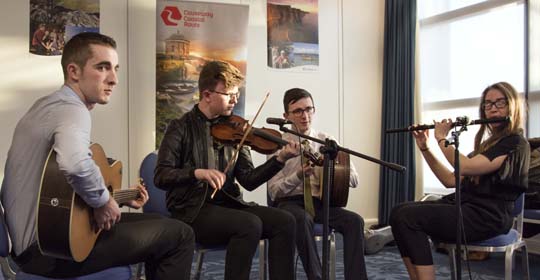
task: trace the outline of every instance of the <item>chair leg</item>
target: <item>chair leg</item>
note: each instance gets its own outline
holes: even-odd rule
[[[530,278],[529,270],[528,253],[526,245],[525,244],[521,247],[522,257],[522,267],[523,275],[525,280],[529,280]]]
[[[457,270],[455,260],[456,255],[456,251],[455,248],[449,248],[448,251],[449,251],[449,255],[450,269],[451,279],[453,280],[457,279]]]
[[[134,280],[138,280],[142,279],[142,276],[144,263],[138,263],[136,267],[136,272],[134,278]]]
[[[2,273],[6,280],[15,279],[15,276],[16,274],[11,267],[7,258],[0,257],[0,262]]]
[[[196,272],[193,279],[196,280],[200,280],[200,279],[202,272],[202,266],[205,252],[201,250],[200,249],[197,253],[196,262]]]
[[[330,236],[330,277],[329,275],[330,280],[335,280],[336,278],[336,249],[335,238],[335,234],[333,231]]]
[[[513,262],[513,258],[514,250],[510,246],[506,248],[505,255],[505,280],[511,280],[512,278]]]
[[[297,252],[296,251],[294,266],[294,275],[293,279],[296,279],[297,273],[298,264],[299,260],[299,256]]]
[[[262,280],[266,280],[267,278],[267,266],[268,268],[267,261],[267,242],[264,238],[263,240],[260,240],[259,247],[259,279]]]

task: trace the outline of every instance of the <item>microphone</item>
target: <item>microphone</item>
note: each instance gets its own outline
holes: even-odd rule
[[[453,121],[452,127],[459,126],[474,125],[487,124],[492,123],[507,122],[511,119],[507,116],[505,117],[500,117],[485,119],[469,120],[469,117],[458,117],[454,123]],[[419,130],[432,129],[436,126],[434,125],[429,125],[423,124],[415,127],[399,128],[386,130],[386,133],[407,132]]]
[[[470,117],[464,116],[459,116],[461,117],[456,117],[455,123],[457,124],[455,125],[468,125],[470,121],[469,118]]]
[[[277,125],[281,126],[287,124],[292,124],[292,122],[288,120],[280,118],[274,118],[270,117],[266,119],[266,123],[271,124]]]

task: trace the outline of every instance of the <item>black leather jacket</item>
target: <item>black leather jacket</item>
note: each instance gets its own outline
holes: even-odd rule
[[[206,182],[197,180],[194,174],[195,169],[208,169],[208,152],[209,142],[208,131],[212,123],[226,120],[226,116],[209,121],[197,106],[180,118],[170,122],[159,149],[157,165],[155,171],[154,182],[157,187],[167,191],[166,197],[167,207],[174,217],[190,223],[196,218],[209,192],[214,191]],[[240,151],[236,162],[227,175],[227,179],[222,189],[216,197],[217,201],[224,196],[244,205],[251,205],[242,200],[241,192],[234,180],[235,179],[246,189],[251,191],[267,181],[283,168],[284,164],[280,162],[274,157],[258,167],[254,169],[249,148],[243,147]],[[216,169],[223,170],[231,155],[233,148],[226,145],[218,156],[219,165]]]

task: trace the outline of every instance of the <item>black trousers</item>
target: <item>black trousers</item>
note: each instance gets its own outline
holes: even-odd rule
[[[456,236],[457,218],[455,204],[448,201],[440,200],[438,201],[412,202],[404,203],[396,206],[392,209],[389,221],[391,226],[394,238],[398,246],[401,256],[410,258],[414,265],[433,265],[429,236],[438,241],[455,242]],[[507,232],[511,224],[511,217],[499,221],[489,219],[495,217],[494,213],[489,213],[486,208],[479,208],[474,205],[467,203],[462,204],[463,228],[465,235],[464,242],[471,242],[483,240],[490,238],[498,234]]]
[[[86,260],[80,263],[41,255],[37,243],[31,246],[18,256],[14,258],[22,271],[47,277],[60,278],[74,277],[100,271],[111,267],[135,264],[145,261],[146,278],[154,280],[184,279],[189,280],[194,249],[194,235],[192,229],[186,224],[177,220],[163,217],[156,214],[122,213],[121,220],[108,231],[102,231],[91,253]]]
[[[191,225],[195,233],[197,243],[208,246],[226,245],[225,280],[248,280],[249,278],[252,260],[261,239],[269,239],[268,255],[269,263],[269,275],[271,280],[283,280],[294,279],[294,259],[295,221],[291,215],[278,209],[260,206],[240,207],[228,207],[205,203],[196,218]]]
[[[290,213],[295,217],[296,223],[296,245],[307,276],[310,280],[322,278],[322,271],[321,262],[318,254],[313,232],[313,228],[314,222],[322,223],[321,219],[323,214],[322,204],[319,199],[314,198],[315,216],[314,218],[305,212],[304,207],[303,196],[294,196],[278,202],[277,207]],[[367,275],[364,257],[364,234],[363,236],[364,223],[363,218],[357,214],[339,207],[331,207],[329,210],[329,226],[343,235],[345,279],[349,280],[356,279],[367,279]]]

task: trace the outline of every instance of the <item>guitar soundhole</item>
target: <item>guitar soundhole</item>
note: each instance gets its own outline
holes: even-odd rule
[[[51,203],[52,206],[57,207],[59,205],[59,201],[58,198],[52,198],[50,203]]]

